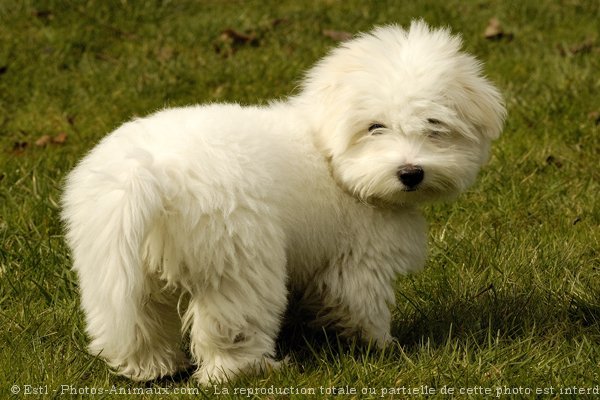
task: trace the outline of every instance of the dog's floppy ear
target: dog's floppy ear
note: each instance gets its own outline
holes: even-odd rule
[[[483,135],[489,139],[493,140],[498,138],[502,131],[507,112],[504,105],[504,101],[501,94],[493,85],[483,78],[485,82],[485,88],[480,87],[478,92],[474,97],[474,106],[477,113],[477,125]]]
[[[498,138],[502,131],[507,113],[504,104],[502,96],[496,87],[489,81],[481,75],[469,74],[471,75],[465,75],[461,82],[456,82],[461,86],[456,93],[462,93],[463,100],[456,102],[456,107],[459,114],[467,118],[476,130],[478,134],[489,140],[494,140]]]

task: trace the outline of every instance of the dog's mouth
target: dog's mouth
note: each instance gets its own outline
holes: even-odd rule
[[[419,190],[419,187],[407,187],[400,190],[403,192],[415,192]]]
[[[395,200],[401,203],[419,203],[446,197],[453,192],[436,186],[427,184],[426,182],[423,182],[411,188],[406,186],[401,188],[396,192],[397,196]]]

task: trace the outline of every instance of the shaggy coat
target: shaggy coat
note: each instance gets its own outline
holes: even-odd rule
[[[422,269],[426,255],[426,223],[418,207],[423,201],[455,196],[470,185],[487,157],[490,142],[500,134],[505,114],[499,93],[481,74],[479,62],[460,50],[460,39],[443,29],[434,31],[417,21],[407,31],[395,26],[382,27],[337,47],[308,73],[299,95],[264,107],[244,107],[234,104],[218,104],[169,109],[124,124],[101,141],[68,176],[63,202],[68,242],[78,276],[92,354],[99,355],[122,374],[137,380],[148,380],[173,373],[189,364],[181,336],[189,333],[191,360],[198,368],[195,376],[200,382],[223,381],[241,372],[272,366],[276,341],[290,286],[302,292],[305,301],[318,309],[318,323],[336,327],[343,335],[357,335],[382,347],[390,341],[390,307],[395,303],[394,280],[397,275]]]

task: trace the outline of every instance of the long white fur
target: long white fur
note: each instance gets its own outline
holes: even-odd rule
[[[505,113],[499,93],[481,74],[481,67],[474,58],[460,51],[460,39],[445,30],[432,30],[422,22],[413,22],[408,32],[396,26],[384,26],[341,45],[309,71],[301,92],[288,100],[261,107],[218,104],[169,109],[126,123],[102,140],[69,175],[63,201],[67,235],[79,281],[92,354],[98,354],[122,374],[141,381],[171,374],[189,364],[182,346],[182,335],[189,331],[192,361],[199,367],[195,375],[200,382],[223,381],[243,371],[274,366],[274,346],[290,287],[303,291],[305,300],[319,305],[318,323],[335,325],[343,335],[356,335],[382,346],[390,341],[390,308],[395,301],[393,285],[396,275],[422,269],[426,254],[426,224],[418,208],[423,201],[456,195],[470,185],[487,157],[490,141],[500,134]],[[420,165],[425,178],[415,191],[407,191],[396,174],[403,165]],[[367,131],[374,121],[386,126],[375,136]]]

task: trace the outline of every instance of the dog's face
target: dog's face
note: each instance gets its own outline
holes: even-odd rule
[[[319,111],[315,113],[314,126],[318,146],[322,148],[330,162],[333,176],[343,188],[365,202],[375,204],[404,205],[442,197],[449,197],[461,192],[473,182],[480,167],[487,159],[490,142],[501,133],[505,112],[500,94],[481,74],[479,63],[472,57],[460,51],[460,39],[452,36],[445,30],[430,31],[425,24],[417,22],[407,32],[395,27],[385,27],[351,41],[334,51],[309,72],[301,99],[318,101]]]

